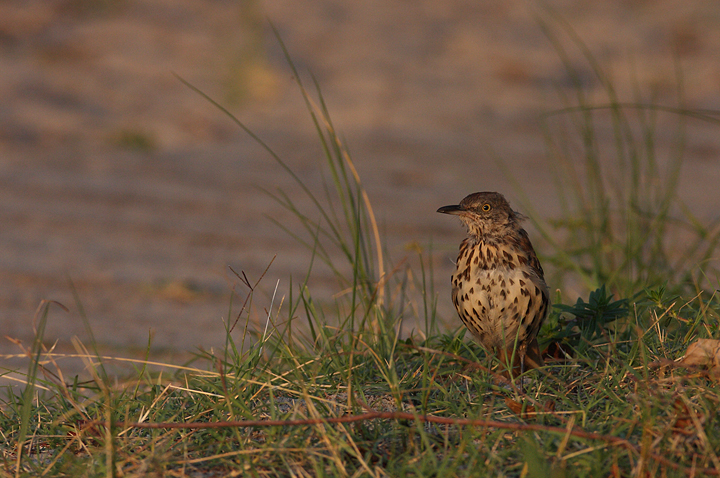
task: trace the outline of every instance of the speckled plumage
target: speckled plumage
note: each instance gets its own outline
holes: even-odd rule
[[[504,197],[497,192],[479,192],[467,196],[459,204],[440,208],[438,212],[457,215],[468,229],[468,237],[461,243],[455,272],[452,276],[452,299],[462,321],[479,343],[489,350],[494,351],[508,368],[516,371],[543,365],[536,337],[549,309],[549,295],[542,268],[526,232],[521,226],[524,216],[512,210]]]

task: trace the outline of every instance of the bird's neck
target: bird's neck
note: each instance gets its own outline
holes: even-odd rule
[[[493,245],[504,241],[504,238],[512,232],[507,228],[493,228],[488,230],[474,229],[469,229],[469,233],[466,240],[472,245],[481,244]]]

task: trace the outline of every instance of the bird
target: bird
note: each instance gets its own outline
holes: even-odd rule
[[[479,343],[487,350],[494,353],[505,368],[505,375],[518,375],[529,369],[542,367],[544,363],[536,338],[550,308],[549,291],[544,278],[544,272],[527,233],[522,226],[525,216],[512,209],[503,195],[496,192],[478,192],[466,196],[459,204],[441,207],[436,212],[458,216],[466,228],[468,235],[460,244],[455,270],[451,277],[453,303],[463,323]]]

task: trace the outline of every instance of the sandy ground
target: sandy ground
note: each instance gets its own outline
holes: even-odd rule
[[[280,297],[286,295],[290,277],[301,279],[310,263],[307,252],[268,218],[296,227],[292,217],[260,190],[281,188],[302,207],[310,206],[297,187],[267,153],[217,109],[176,79],[179,75],[218,100],[264,140],[313,188],[319,188],[324,173],[320,147],[301,97],[269,23],[276,27],[306,82],[310,71],[319,83],[336,126],[346,140],[396,260],[405,256],[407,243],[434,244],[441,315],[452,322],[446,280],[462,231],[457,223],[434,212],[476,190],[501,190],[517,205],[518,196],[497,161],[520,181],[524,193],[547,218],[557,213],[557,202],[547,164],[539,114],[562,106],[560,96],[572,94],[572,81],[537,18],[545,19],[563,42],[591,101],[604,101],[601,83],[558,25],[560,17],[572,26],[611,77],[620,97],[632,102],[635,90],[661,104],[676,106],[677,69],[682,73],[685,106],[720,110],[720,3],[713,1],[550,1],[552,16],[539,3],[522,1],[495,2],[370,0],[362,2],[269,0],[258,2],[179,0],[14,0],[0,3],[0,355],[0,366],[13,367],[22,362],[6,357],[21,350],[8,336],[28,346],[33,336],[33,317],[41,299],[57,300],[68,308],[51,307],[45,342],[72,353],[71,337],[90,341],[69,284],[72,279],[100,350],[107,354],[137,356],[153,333],[152,356],[177,361],[190,351],[222,346],[232,287],[243,290],[227,266],[256,279],[277,254],[259,289],[257,308],[266,307],[278,280]],[[680,196],[703,221],[717,220],[720,137],[716,126],[691,120]],[[662,162],[672,143],[672,117],[658,117],[658,151]],[[338,291],[330,273],[319,267],[310,286],[320,298]]]

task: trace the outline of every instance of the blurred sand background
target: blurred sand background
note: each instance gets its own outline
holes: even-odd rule
[[[320,187],[324,162],[312,124],[268,20],[277,28],[298,68],[317,77],[336,127],[345,139],[376,211],[394,261],[405,256],[407,243],[435,244],[437,288],[442,318],[453,321],[447,279],[462,231],[458,223],[434,211],[478,190],[501,190],[517,208],[518,195],[497,164],[498,158],[520,182],[526,195],[549,219],[558,209],[548,172],[539,114],[560,107],[559,94],[571,92],[571,80],[535,17],[543,5],[527,1],[483,2],[452,0],[369,0],[364,2],[267,0],[13,0],[0,3],[0,355],[21,352],[5,335],[31,345],[35,310],[42,299],[58,300],[70,310],[51,309],[45,340],[62,352],[73,352],[71,337],[89,340],[67,279],[73,281],[102,353],[138,357],[153,332],[152,357],[176,361],[199,347],[206,349],[223,345],[230,293],[237,283],[227,265],[256,280],[276,254],[255,302],[265,308],[278,279],[280,296],[286,295],[290,276],[300,281],[310,263],[306,250],[269,220],[268,216],[293,226],[292,217],[260,190],[281,188],[301,206],[309,205],[299,190],[267,153],[217,109],[181,83],[174,72],[218,100],[267,143],[311,186]],[[579,1],[550,0],[546,3],[571,25],[614,80],[621,98],[632,100],[635,87],[658,103],[676,106],[676,64],[681,68],[687,107],[720,109],[720,1]],[[720,138],[717,127],[691,121],[680,191],[681,198],[702,220],[717,220]],[[570,54],[591,96],[602,89],[576,48]],[[320,298],[338,292],[331,275],[319,267],[310,286]],[[658,125],[662,153],[664,119]],[[20,362],[5,358],[0,366],[13,366]]]

